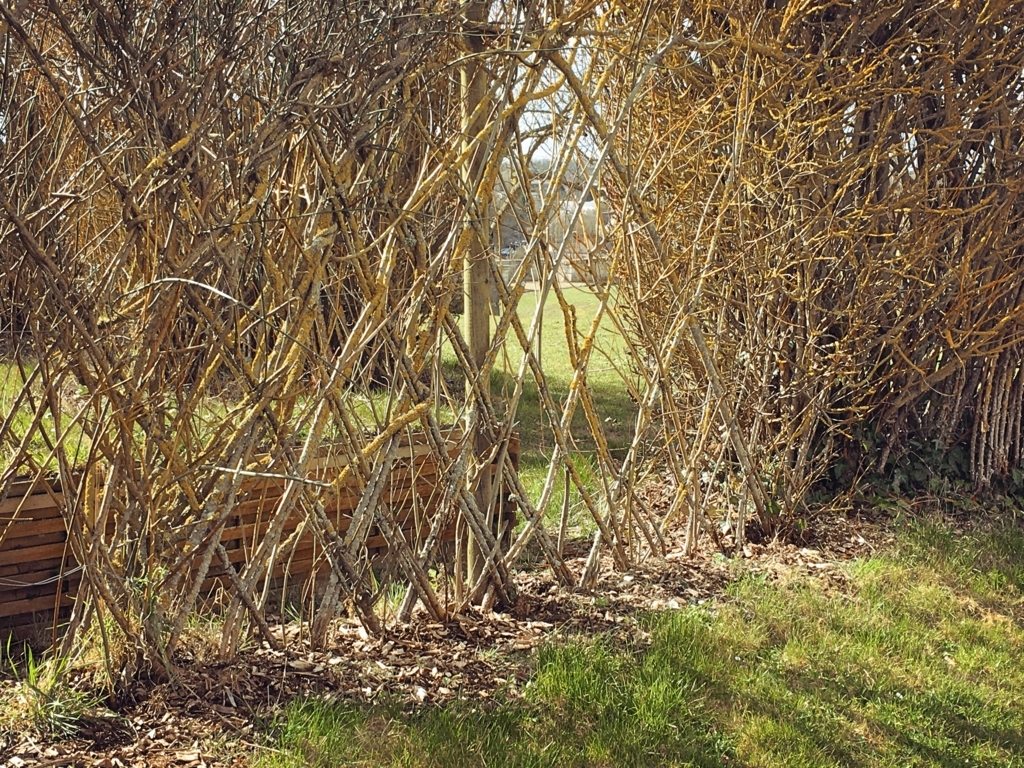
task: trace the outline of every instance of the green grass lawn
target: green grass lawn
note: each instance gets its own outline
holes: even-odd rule
[[[548,643],[535,654],[526,698],[482,707],[465,703],[403,715],[399,707],[362,707],[309,702],[292,704],[274,730],[277,753],[261,752],[261,766],[685,766],[996,766],[1024,767],[1024,532],[1017,522],[987,532],[960,537],[933,526],[910,526],[893,552],[842,566],[845,586],[801,576],[776,584],[754,576],[740,578],[726,598],[713,608],[696,607],[644,617],[632,647],[600,637]]]
[[[637,409],[623,377],[629,375],[626,344],[606,314],[599,328],[587,373],[587,384],[592,394],[613,456],[621,457],[630,444]],[[524,485],[535,501],[539,498],[555,443],[547,414],[542,407],[538,389],[531,373],[527,372],[523,391],[515,417],[521,440],[520,475]],[[552,290],[544,305],[539,348],[540,359],[552,397],[560,409],[567,397],[573,373],[568,354],[564,314]],[[594,442],[582,408],[578,406],[572,422],[573,455],[583,479],[596,491]],[[500,398],[510,398],[522,358],[521,346],[510,331],[492,378],[492,390]],[[562,289],[567,303],[574,307],[577,320],[578,342],[582,342],[599,307],[599,297],[585,288],[567,286]],[[570,496],[572,526],[569,532],[574,535],[590,534],[593,524],[574,488]],[[539,298],[539,292],[528,291],[518,305],[519,317],[528,332]],[[564,484],[559,482],[549,508],[549,516],[556,517],[564,499]]]
[[[43,388],[40,378],[36,378],[30,386],[31,400],[21,397],[25,377],[31,378],[35,370],[35,364],[31,361],[24,363],[24,369],[10,359],[0,359],[0,428],[10,418],[10,429],[0,433],[0,472],[4,471],[17,454],[20,443],[33,424],[36,410],[42,402]],[[26,449],[34,459],[51,471],[56,471],[58,464],[52,453],[56,432],[52,414],[45,412],[40,422],[40,428],[33,431]],[[64,443],[66,454],[73,464],[83,458],[89,449],[79,424],[62,424],[62,428],[67,429]],[[20,468],[21,472],[28,472],[28,467],[23,464]],[[74,414],[61,414],[70,421]]]
[[[628,370],[624,341],[606,315],[599,327],[586,378],[604,423],[610,446],[614,451],[624,449],[630,442],[636,405],[630,400],[627,387],[622,377]],[[567,348],[564,315],[553,291],[548,296],[544,306],[539,347],[540,361],[553,397],[560,407],[566,398],[573,373]],[[525,452],[549,453],[554,445],[547,416],[541,407],[537,387],[529,371],[516,416]],[[497,363],[493,384],[495,392],[511,394],[514,383],[511,378],[518,372],[523,352],[511,332]],[[577,320],[578,342],[582,342],[599,307],[599,298],[586,288],[564,287],[563,293],[568,304],[574,307]],[[527,332],[536,309],[539,291],[526,292],[518,305],[519,316]],[[572,424],[582,450],[592,450],[593,446],[582,409],[578,408]]]
[[[620,373],[626,371],[625,343],[607,318],[600,327],[587,376],[612,452],[623,452],[630,442],[636,409]],[[538,496],[554,443],[547,414],[543,411],[532,374],[528,372],[515,418],[521,435],[523,475],[528,488]],[[567,396],[573,371],[570,365],[562,310],[552,291],[545,304],[539,350],[551,393],[559,409]],[[511,395],[523,353],[511,330],[492,376],[492,389],[499,403]],[[351,393],[351,414],[356,421],[372,431],[377,421],[385,418],[390,391],[384,389]],[[210,395],[200,405],[191,423],[195,433],[201,436],[223,421],[232,406],[231,396]],[[10,413],[23,385],[22,372],[11,358],[0,359],[0,421]],[[598,298],[586,289],[568,286],[564,290],[565,299],[574,306],[578,323],[577,339],[580,343],[598,309]],[[32,423],[33,407],[22,401],[10,432],[0,444],[0,461],[11,458],[16,443]],[[585,464],[595,445],[581,407],[577,409],[572,425],[578,459]],[[46,461],[54,435],[52,420],[48,415],[41,424],[49,442],[39,433],[34,434],[28,449],[36,460]],[[519,317],[528,329],[539,297],[537,291],[528,291],[519,304]],[[81,440],[81,429],[74,426],[65,447],[74,448],[72,464],[84,460],[89,446]],[[458,415],[447,402],[439,407],[438,418],[443,422],[452,422]],[[442,353],[450,376],[459,377],[453,352]],[[42,383],[37,379],[32,388],[37,403],[42,394]],[[64,403],[66,420],[74,417],[75,406]],[[552,506],[560,507],[562,489]],[[333,426],[326,431],[327,438],[333,435]],[[48,466],[54,470],[56,462],[48,461]],[[31,374],[32,362],[24,373]],[[300,411],[306,401],[300,397]],[[301,426],[296,434],[305,434]]]

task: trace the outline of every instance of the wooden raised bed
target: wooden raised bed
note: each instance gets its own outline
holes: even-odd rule
[[[82,577],[68,541],[64,491],[54,478],[44,478],[34,485],[28,480],[16,480],[0,505],[0,640],[10,633],[23,634],[27,628],[52,627],[64,614],[61,610],[73,604]],[[428,448],[415,442],[400,447],[381,497],[409,542],[416,546],[424,539],[446,493],[440,485],[438,467]],[[285,487],[285,481],[274,478],[251,478],[242,482],[238,502],[219,535],[233,566],[240,570],[265,534]],[[287,577],[292,584],[302,584],[328,567],[322,549],[309,530],[291,539],[305,517],[297,508],[286,519],[281,542],[289,541],[276,558],[271,579]],[[335,492],[325,489],[319,499],[336,530],[343,535],[362,496],[354,477]],[[324,482],[335,480],[345,463],[325,450],[323,457],[314,461],[308,478]],[[385,538],[375,525],[370,530],[366,545],[371,558],[380,558],[388,553]],[[208,595],[228,582],[224,568],[215,560],[202,587]],[[502,492],[500,516],[509,523],[514,516],[514,504]],[[518,468],[519,436],[512,436],[508,451],[514,467]],[[460,433],[453,431],[447,435],[450,456],[458,452]],[[442,534],[442,542],[455,539],[454,515]]]
[[[64,496],[59,483],[43,481],[34,486],[28,481],[16,481],[10,489],[6,500],[0,502],[0,627],[12,627],[27,623],[35,623],[40,614],[52,616],[55,610],[70,604],[80,579],[80,573],[67,545],[67,529],[63,514]]]

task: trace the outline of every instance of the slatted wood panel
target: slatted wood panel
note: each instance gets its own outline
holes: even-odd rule
[[[52,617],[55,610],[70,605],[81,578],[67,545],[66,524],[62,513],[64,497],[59,484],[52,480],[43,479],[38,483],[19,481],[12,484],[5,499],[0,504],[0,627],[13,627],[34,623],[39,614]]]
[[[0,637],[19,628],[52,624],[56,612],[71,605],[82,578],[68,543],[63,491],[51,477],[34,484],[30,480],[14,482],[0,506]],[[447,493],[439,481],[438,468],[427,447],[414,443],[401,446],[382,496],[407,541],[416,546],[425,536]],[[285,488],[285,480],[255,477],[242,483],[237,504],[219,536],[234,567],[239,570],[264,537]],[[292,583],[301,583],[326,565],[323,551],[309,530],[291,539],[303,519],[302,511],[294,510],[286,520],[282,542],[292,539],[277,557],[271,579],[287,575]],[[354,479],[336,491],[325,490],[320,499],[335,529],[344,536],[362,494]],[[310,470],[310,479],[327,482],[335,479],[346,463],[326,450]],[[371,558],[379,558],[387,553],[387,542],[376,524],[370,528],[366,544]],[[216,560],[203,585],[207,593],[226,585],[228,576]],[[518,467],[519,439],[514,436],[508,450],[514,466]],[[511,503],[503,500],[500,514],[509,521],[515,512]],[[448,434],[451,455],[458,450],[459,432]],[[455,535],[454,524],[449,522],[441,541],[452,541]]]
[[[415,445],[400,448],[381,499],[390,507],[395,522],[407,540],[415,546],[426,536],[447,490],[440,486],[436,462],[425,446]],[[231,563],[238,569],[259,544],[268,529],[277,504],[284,490],[284,480],[260,480],[242,484],[241,500],[219,536]],[[308,529],[283,548],[276,560],[272,577],[283,577],[286,572],[291,580],[304,580],[318,569],[327,566],[323,550]],[[343,536],[349,527],[351,517],[362,496],[354,482],[332,493],[325,493],[321,500],[336,531]],[[317,461],[310,473],[311,479],[327,482],[334,480],[346,462],[328,456]],[[365,543],[372,559],[386,554],[388,548],[383,532],[374,524]],[[208,592],[226,585],[227,579],[223,567],[214,563],[203,586]],[[282,539],[284,543],[297,529],[303,518],[302,512],[293,511],[285,522]],[[511,521],[515,507],[502,493],[501,517]],[[510,442],[509,453],[514,466],[518,468],[519,438],[515,435]],[[454,524],[449,524],[442,534],[442,541],[453,541],[455,536]],[[458,432],[448,436],[452,456],[458,449]]]

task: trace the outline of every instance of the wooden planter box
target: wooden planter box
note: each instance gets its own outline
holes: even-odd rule
[[[15,480],[0,506],[0,642],[10,634],[23,635],[41,628],[52,629],[73,603],[83,576],[68,541],[68,514],[61,485],[55,478],[44,478],[34,484],[29,480]],[[440,484],[439,468],[425,443],[415,437],[400,447],[380,499],[388,504],[407,541],[415,547],[424,540],[447,492]],[[242,482],[237,503],[219,536],[233,566],[240,570],[264,537],[286,485],[283,478],[252,478]],[[289,543],[277,555],[270,579],[288,578],[290,584],[303,584],[328,568],[322,548],[308,529],[293,537],[305,518],[302,512],[295,508],[286,520],[281,541]],[[336,530],[343,535],[362,496],[357,481],[353,476],[339,490],[325,490],[319,499]],[[345,464],[326,447],[309,471],[309,479],[327,482],[335,480]],[[203,583],[204,593],[211,594],[228,582],[226,571],[216,558]],[[374,524],[365,543],[371,559],[385,557],[388,549],[383,535]],[[500,496],[499,519],[509,526],[514,523],[515,508],[504,489]],[[462,433],[453,430],[445,435],[452,457],[458,452]],[[518,468],[519,440],[514,434],[508,448],[513,467]],[[455,539],[454,514],[440,537],[449,542]]]

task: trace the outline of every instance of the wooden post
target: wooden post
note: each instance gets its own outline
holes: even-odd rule
[[[489,197],[480,182],[486,159],[486,146],[477,140],[489,117],[484,110],[476,111],[486,98],[487,76],[480,55],[484,49],[483,36],[473,28],[487,21],[488,3],[475,0],[467,7],[465,19],[467,30],[463,37],[467,53],[467,59],[461,70],[462,99],[462,125],[464,142],[477,144],[464,170],[464,182],[467,195],[464,226],[470,229],[469,246],[465,252],[463,272],[464,314],[464,333],[471,357],[478,369],[483,365],[490,343],[490,309],[489,220]],[[489,448],[482,433],[479,409],[471,398],[466,414],[466,429],[472,440],[474,453],[478,460],[487,454]],[[478,580],[483,563],[473,536],[467,533],[466,552],[466,580],[471,584]],[[478,507],[490,516],[490,472],[482,471],[474,494]],[[480,386],[490,388],[489,380],[484,380]],[[473,391],[467,382],[467,396]],[[473,595],[474,602],[483,595]]]

